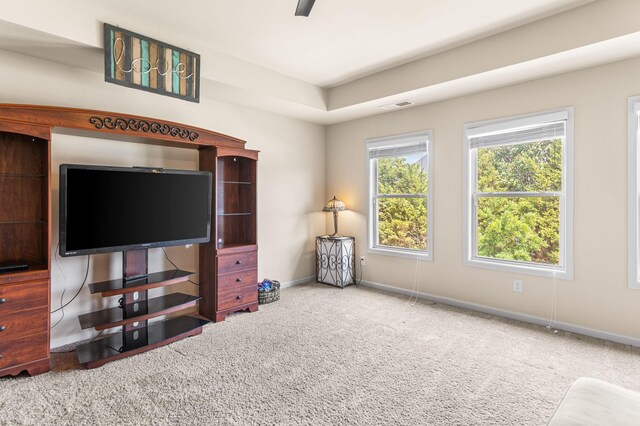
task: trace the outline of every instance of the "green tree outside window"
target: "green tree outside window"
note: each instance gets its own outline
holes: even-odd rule
[[[555,195],[537,196],[498,196],[500,192],[521,193],[558,192],[562,190],[562,139],[549,140],[477,149],[477,187],[479,193],[492,193],[497,196],[490,197],[479,195],[477,202],[477,252],[479,256],[501,259],[558,265],[560,260],[559,240],[560,236],[560,197]]]
[[[409,157],[395,157],[381,158],[377,160],[377,186],[379,195],[397,195],[393,198],[378,198],[378,245],[425,251],[428,247],[427,213],[428,176],[422,161],[426,159],[426,155],[411,162]]]

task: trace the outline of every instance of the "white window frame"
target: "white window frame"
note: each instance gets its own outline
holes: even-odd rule
[[[410,258],[428,261],[433,261],[433,228],[434,224],[433,213],[433,134],[431,130],[417,132],[367,140],[366,145],[367,213],[367,222],[368,226],[367,237],[368,253]],[[377,245],[377,210],[375,194],[375,186],[377,182],[376,170],[371,165],[370,151],[374,148],[401,146],[426,140],[427,144],[428,165],[427,210],[427,250],[416,250]]]
[[[573,154],[574,128],[574,107],[569,107],[556,110],[479,122],[469,123],[464,126],[463,169],[463,229],[464,265],[522,274],[543,276],[569,280],[573,279]],[[559,248],[560,254],[559,265],[546,265],[520,261],[504,260],[482,257],[477,255],[477,224],[474,192],[477,187],[477,149],[470,148],[470,139],[480,134],[505,132],[509,130],[549,123],[561,120],[566,120],[562,154],[563,167],[562,174],[562,190],[557,193],[560,199],[560,229]]]
[[[639,251],[640,238],[639,234],[640,230],[640,208],[639,204],[640,196],[640,150],[638,145],[640,144],[640,96],[637,96],[628,98],[628,287],[632,289],[640,289],[640,249]]]

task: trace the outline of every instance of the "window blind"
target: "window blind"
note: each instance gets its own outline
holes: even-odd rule
[[[535,125],[522,128],[514,129],[507,131],[488,134],[481,134],[469,137],[469,143],[470,149],[485,148],[503,145],[509,145],[540,141],[557,139],[565,136],[566,121],[562,120],[554,122]]]
[[[427,141],[422,141],[420,142],[415,142],[405,145],[383,146],[374,146],[369,148],[369,158],[373,159],[391,157],[398,157],[421,153],[427,154]]]

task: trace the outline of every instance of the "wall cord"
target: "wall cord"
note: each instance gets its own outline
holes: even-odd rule
[[[554,333],[557,333],[557,329],[555,327],[557,320],[557,287],[556,270],[552,271],[553,277],[552,300],[551,308],[550,321],[546,328]]]
[[[419,255],[416,255],[416,259],[414,277],[412,289],[409,299],[406,303],[410,303],[413,307],[418,300],[421,287],[420,282],[420,259]]]
[[[73,297],[67,302],[63,303],[64,294],[65,294],[67,286],[67,279],[60,264],[59,259],[59,243],[56,248],[55,257],[57,265],[61,272],[63,276],[64,280],[64,288],[60,298],[60,307],[50,312],[50,315],[62,310],[62,314],[60,318],[55,324],[50,327],[51,330],[56,326],[63,320],[65,315],[64,308],[73,302],[81,292],[85,285],[87,280],[90,267],[90,263],[91,255],[87,255],[87,265],[85,275],[82,283],[80,287]]]
[[[165,257],[171,265],[173,265],[176,270],[180,270],[180,268],[169,258],[167,253],[164,247],[161,247],[162,250],[165,256]],[[187,281],[194,285],[199,286],[200,284],[195,282],[190,279]]]

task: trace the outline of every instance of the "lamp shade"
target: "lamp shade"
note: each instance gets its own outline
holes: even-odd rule
[[[335,196],[330,200],[329,200],[325,206],[322,211],[325,212],[335,212],[348,210],[348,209],[344,203],[336,198],[336,196]]]
[[[345,204],[334,196],[331,200],[329,200],[323,209],[323,212],[332,212],[334,220],[334,233],[330,236],[335,237],[341,237],[338,233],[338,212],[341,211],[348,210]]]

